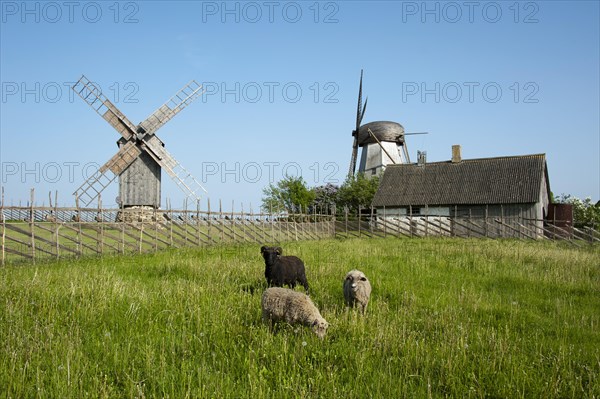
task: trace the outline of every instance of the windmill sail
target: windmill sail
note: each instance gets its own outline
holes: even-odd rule
[[[356,124],[355,129],[352,133],[354,137],[352,149],[352,153],[348,176],[353,176],[355,172],[356,168],[357,157],[358,151],[358,135],[361,123],[365,113],[368,100],[367,98],[363,107],[362,100],[362,86],[363,70],[361,70],[361,74],[360,78],[358,99],[356,120]]]
[[[203,186],[166,150],[159,139],[155,136],[152,136],[148,139],[143,141],[142,146],[151,157],[166,171],[181,190],[189,197],[195,200],[200,200],[200,191],[206,192]]]
[[[185,86],[144,121],[140,123],[140,127],[147,133],[152,134],[156,131],[199,96],[202,94],[202,86],[193,80]]]
[[[73,194],[86,206],[96,199],[105,188],[116,179],[116,177],[120,174],[141,154],[141,150],[135,145],[135,142],[127,142],[119,151],[94,174],[87,179]]]
[[[136,126],[132,123],[104,96],[99,88],[83,75],[72,88],[82,99],[104,119],[120,133],[125,139],[129,140],[136,131]]]

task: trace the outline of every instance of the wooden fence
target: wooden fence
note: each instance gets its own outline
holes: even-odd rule
[[[485,216],[471,217],[437,216],[413,216],[389,217],[372,213],[368,215],[353,216],[346,214],[341,218],[337,216],[335,225],[336,237],[427,237],[440,236],[466,238],[514,238],[518,239],[563,240],[579,245],[585,242],[592,243],[600,243],[600,232],[589,227],[579,228],[571,226],[565,226],[566,221],[532,219],[519,216],[509,217],[489,217]]]
[[[151,252],[169,248],[208,246],[230,243],[247,243],[268,244],[288,241],[359,237],[419,237],[436,236],[485,238],[552,239],[566,240],[576,245],[581,245],[585,242],[600,242],[600,233],[592,229],[565,228],[559,223],[521,218],[416,216],[390,217],[372,212],[353,215],[347,212],[341,215],[311,214],[276,215],[248,212],[230,212],[203,210],[119,209],[18,206],[0,206],[0,248],[1,264],[23,261],[31,263],[44,259],[101,255]]]

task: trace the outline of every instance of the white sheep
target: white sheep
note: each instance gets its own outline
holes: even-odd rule
[[[317,308],[308,296],[303,293],[286,288],[276,287],[272,287],[265,290],[262,296],[262,316],[264,321],[269,321],[272,328],[275,322],[284,321],[290,324],[300,324],[311,327],[315,333],[319,338],[323,339],[329,324],[321,315]]]
[[[343,290],[346,303],[349,307],[359,306],[363,314],[366,312],[371,292],[371,285],[364,273],[358,270],[352,270],[346,274],[343,285]]]

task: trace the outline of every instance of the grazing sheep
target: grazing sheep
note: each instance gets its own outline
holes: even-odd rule
[[[261,253],[265,261],[265,277],[269,286],[274,286],[281,287],[288,284],[293,290],[297,282],[302,285],[308,294],[309,287],[305,273],[305,267],[303,262],[297,256],[282,256],[282,247],[270,247],[262,246]]]
[[[371,292],[371,285],[364,273],[358,270],[352,270],[346,274],[343,286],[344,295],[347,306],[353,307],[357,305],[361,308],[363,315],[366,311]]]
[[[300,324],[311,327],[315,334],[321,339],[323,339],[329,324],[321,315],[318,309],[306,294],[285,288],[273,287],[265,290],[262,296],[262,316],[264,321],[269,320],[272,328],[275,322],[284,321],[290,324]]]

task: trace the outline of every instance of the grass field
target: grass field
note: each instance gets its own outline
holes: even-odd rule
[[[323,342],[307,328],[283,325],[272,334],[260,318],[260,297],[265,286],[260,245],[220,246],[201,249],[170,250],[144,255],[95,258],[0,268],[0,397],[12,398],[157,397],[180,398],[425,398],[430,397],[485,398],[600,398],[600,247],[573,248],[560,243],[510,240],[412,239],[390,238],[293,242],[283,244],[284,254],[298,255],[305,261],[313,299],[331,326]],[[341,279],[352,267],[365,271],[374,288],[366,318],[344,308]]]

